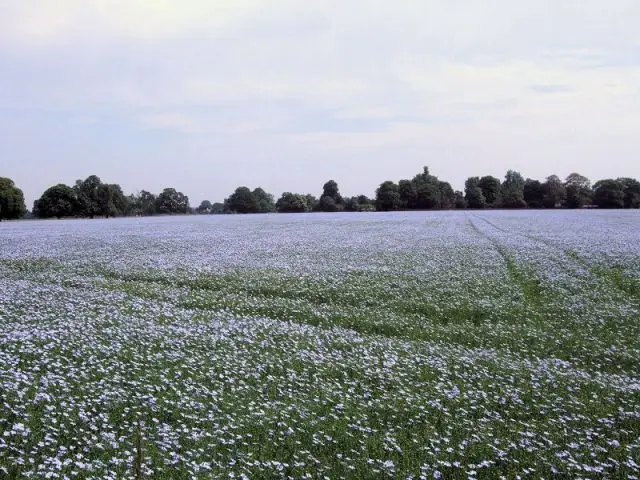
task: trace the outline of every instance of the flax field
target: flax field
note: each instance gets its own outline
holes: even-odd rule
[[[392,479],[638,478],[640,469],[640,215],[636,211],[460,212],[215,216],[4,222],[0,225],[0,478],[5,479],[285,479]]]

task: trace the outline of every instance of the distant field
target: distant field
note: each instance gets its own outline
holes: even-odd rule
[[[557,478],[637,478],[640,467],[640,213],[632,211],[495,212],[214,216],[79,221],[3,222],[0,226],[0,478],[143,478],[166,479],[244,478]]]

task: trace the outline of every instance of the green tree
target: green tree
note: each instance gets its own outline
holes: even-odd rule
[[[624,187],[624,208],[640,208],[640,183],[636,179],[630,178],[619,178],[618,181],[622,183]]]
[[[527,206],[524,200],[524,190],[525,180],[519,172],[510,169],[505,176],[505,179],[501,187],[501,205],[505,208],[523,208]]]
[[[99,205],[99,188],[102,183],[100,178],[95,175],[91,175],[84,180],[77,180],[75,186],[73,187],[76,193],[77,201],[77,215],[85,217],[94,218],[94,216],[101,214],[101,209]]]
[[[225,208],[224,203],[217,202],[212,204],[211,210],[211,214],[221,214],[225,213]]]
[[[156,212],[163,214],[185,214],[190,212],[189,200],[188,197],[181,192],[177,191],[173,188],[165,188],[158,196],[156,200]]]
[[[483,176],[479,181],[478,185],[482,192],[486,202],[487,206],[497,206],[500,204],[501,184],[500,180],[498,178],[491,176]]]
[[[591,204],[593,200],[593,192],[590,180],[586,177],[574,172],[569,175],[565,180],[566,200],[565,205],[569,208],[579,208]]]
[[[306,205],[307,205],[307,211],[313,211],[317,210],[317,206],[319,202],[318,199],[314,196],[310,194],[306,194],[304,197]]]
[[[323,188],[323,192],[322,196],[327,196],[333,198],[336,204],[342,203],[342,198],[339,192],[339,188],[337,183],[333,180],[330,180],[324,184]]]
[[[209,214],[212,212],[212,208],[213,206],[209,200],[203,200],[200,205],[196,208],[196,212],[199,214]]]
[[[440,192],[440,208],[445,209],[450,209],[455,208],[456,198],[455,192],[449,183],[443,181],[439,181],[438,185]]]
[[[543,185],[543,204],[544,208],[556,208],[562,206],[562,205],[566,198],[566,188],[560,179],[555,174],[547,177],[545,182]]]
[[[625,191],[623,183],[617,180],[609,179],[605,179],[597,182],[594,186],[594,203],[600,208],[624,208]]]
[[[334,180],[330,180],[323,185],[323,193],[319,201],[316,206],[315,210],[329,212],[334,212],[343,210],[344,206],[344,202],[339,190],[338,184]]]
[[[375,206],[378,211],[389,211],[398,210],[401,204],[400,199],[399,187],[394,181],[384,181],[379,187],[376,192],[376,197]]]
[[[147,216],[151,216],[157,213],[157,197],[152,193],[143,189],[139,194],[131,199],[133,205],[132,212],[134,215]]]
[[[97,207],[96,211],[98,215],[104,216],[106,218],[124,215],[128,212],[129,208],[128,201],[124,195],[120,186],[116,184],[100,184],[97,189],[96,195]]]
[[[0,177],[0,221],[3,219],[18,219],[23,217],[27,212],[25,205],[23,192],[15,184],[13,180],[5,177]]]
[[[399,181],[398,185],[398,189],[400,198],[400,204],[399,208],[409,210],[417,208],[417,194],[416,185],[410,180],[404,179]]]
[[[480,177],[469,177],[465,183],[465,200],[468,208],[473,209],[482,209],[486,207],[486,200],[482,191],[482,190],[479,186]]]
[[[343,198],[343,210],[346,212],[356,212],[360,211],[360,205],[357,199],[357,197],[353,196],[355,197],[351,197]]]
[[[531,179],[528,178],[525,182],[523,192],[523,196],[524,200],[529,208],[543,208],[544,193],[544,189],[543,185],[540,181]]]
[[[307,200],[304,195],[296,194],[289,192],[284,192],[281,196],[276,203],[276,210],[280,213],[303,213],[309,211],[310,209],[308,205]]]
[[[337,204],[334,198],[328,195],[323,195],[320,199],[316,208],[317,211],[324,212],[337,212],[343,209],[343,204]]]
[[[252,192],[256,205],[257,213],[269,213],[275,211],[275,205],[273,195],[266,193],[262,188],[258,187]]]
[[[258,212],[258,205],[253,193],[247,186],[242,186],[237,188],[231,196],[225,200],[225,210],[231,213],[246,214]]]
[[[71,217],[75,215],[77,211],[77,198],[76,191],[72,188],[63,184],[59,184],[49,188],[43,193],[39,199],[34,202],[33,215],[38,218],[58,218]]]
[[[440,183],[437,177],[430,174],[429,172],[429,168],[425,166],[422,173],[415,176],[412,180],[415,187],[417,197],[416,202],[416,208],[424,210],[442,208],[442,195]]]
[[[455,208],[458,209],[465,209],[467,208],[467,204],[464,193],[460,191],[455,191]]]

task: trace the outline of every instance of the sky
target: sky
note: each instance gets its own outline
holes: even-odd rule
[[[621,176],[640,177],[640,2],[633,0],[121,0],[1,0],[0,5],[0,176],[11,177],[24,192],[28,208],[47,187],[96,174],[106,183],[119,183],[127,193],[173,187],[187,194],[195,207],[202,200],[221,201],[239,186],[262,187],[278,197],[284,190],[319,195],[326,180],[336,179],[343,195],[372,194],[382,181],[410,178],[429,165],[430,172],[461,190],[467,176],[490,174],[502,178],[509,168],[540,180],[553,173],[563,177],[576,170],[594,180]]]

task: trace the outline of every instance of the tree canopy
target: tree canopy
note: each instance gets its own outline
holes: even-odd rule
[[[47,189],[38,200],[34,201],[33,214],[39,218],[61,218],[74,216],[78,210],[78,201],[76,191],[72,188],[63,184],[58,184]]]
[[[542,181],[524,177],[516,170],[508,170],[503,181],[491,175],[468,177],[463,191],[455,191],[450,184],[431,174],[427,166],[410,179],[388,180],[381,183],[376,190],[374,200],[362,195],[343,197],[335,179],[325,182],[319,199],[309,194],[284,192],[276,202],[274,196],[260,187],[253,189],[241,185],[223,202],[214,203],[205,199],[193,210],[186,195],[172,187],[164,188],[158,195],[146,190],[125,196],[120,185],[104,183],[96,174],[83,179],[78,179],[73,186],[58,184],[47,188],[33,204],[33,216],[38,218],[93,217],[110,217],[131,215],[182,214],[263,213],[350,212],[412,210],[510,208],[640,208],[640,181],[627,177],[599,180],[592,186],[588,178],[576,172],[569,174],[563,181],[556,175],[551,175]],[[26,216],[23,193],[11,179],[0,177],[0,219],[17,219]]]
[[[399,187],[394,181],[384,181],[376,191],[376,200],[375,205],[377,210],[382,211],[391,211],[399,209],[401,204]]]
[[[3,219],[17,219],[21,218],[26,214],[26,210],[23,192],[15,184],[13,180],[5,177],[0,177],[0,221]]]

